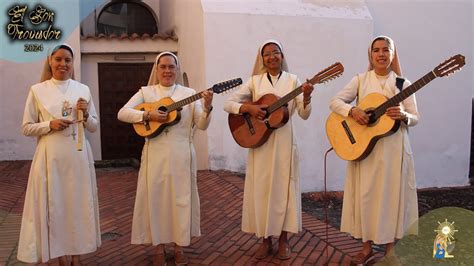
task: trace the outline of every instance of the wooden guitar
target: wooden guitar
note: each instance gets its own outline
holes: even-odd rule
[[[180,111],[182,107],[202,98],[202,92],[193,95],[182,100],[175,102],[169,97],[162,98],[158,101],[151,103],[144,103],[137,105],[134,109],[142,111],[149,111],[160,110],[168,113],[168,119],[163,123],[155,121],[145,121],[133,124],[134,129],[139,136],[151,138],[157,136],[168,126],[174,125],[180,121]],[[242,79],[239,78],[234,79],[219,83],[214,85],[207,90],[218,94],[233,88],[242,84]]]
[[[263,95],[260,99],[250,104],[257,105],[269,105],[266,109],[266,115],[264,120],[260,120],[247,113],[241,114],[229,114],[228,119],[229,126],[234,140],[241,146],[245,148],[255,148],[264,144],[274,130],[286,124],[289,119],[289,112],[286,104],[302,92],[302,86],[300,86],[281,98],[273,94],[269,94]],[[338,62],[321,71],[308,81],[310,84],[323,83],[339,76],[343,73],[344,69],[343,65]]]
[[[396,106],[405,99],[420,89],[435,78],[449,75],[460,69],[465,63],[465,57],[459,54],[452,57],[439,65],[430,72],[396,95],[388,100],[384,95],[377,93],[371,93],[361,100],[357,106],[370,115],[369,122],[367,125],[360,125],[355,120],[350,117],[345,117],[333,112],[329,116],[326,123],[326,132],[330,143],[339,157],[345,160],[352,161],[362,160],[370,154],[378,139],[388,136],[396,132],[400,126],[400,121],[392,119],[385,114],[388,107]]]

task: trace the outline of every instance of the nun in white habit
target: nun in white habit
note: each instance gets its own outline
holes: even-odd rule
[[[61,44],[52,49],[46,60],[40,83],[36,84],[31,87],[26,101],[22,125],[23,135],[37,137],[37,145],[30,171],[23,212],[17,257],[21,261],[31,263],[46,262],[51,259],[59,257],[60,265],[66,265],[68,261],[67,255],[72,255],[72,265],[79,264],[79,255],[94,252],[101,244],[96,179],[93,156],[87,137],[78,135],[78,127],[80,123],[88,132],[95,132],[99,124],[89,87],[72,79],[74,51],[68,44]],[[84,114],[84,121],[78,121],[76,115],[79,108]],[[78,137],[82,137],[83,146],[82,151],[77,150]]]
[[[250,148],[248,154],[244,192],[242,223],[242,231],[255,234],[264,240],[254,256],[258,259],[262,259],[272,253],[271,236],[279,236],[278,257],[283,260],[291,258],[291,251],[287,239],[287,232],[298,233],[302,228],[301,217],[300,180],[296,139],[293,129],[293,120],[292,116],[295,112],[303,119],[307,119],[311,112],[311,94],[313,90],[313,85],[305,82],[302,93],[288,103],[289,121],[283,126],[273,131],[266,143],[257,148]],[[268,40],[259,48],[252,76],[245,84],[225,102],[224,108],[226,112],[234,114],[248,113],[252,116],[262,120],[266,114],[263,105],[254,105],[243,102],[248,101],[252,102],[256,101],[264,95],[269,93],[282,97],[301,85],[296,75],[289,73],[281,43],[275,40]]]
[[[419,119],[416,102],[414,93],[397,106],[387,108],[386,115],[395,120],[399,120],[401,124],[400,128],[392,135],[383,138],[378,141],[369,155],[361,161],[352,161],[348,162],[344,193],[341,227],[341,231],[350,233],[354,238],[361,238],[364,243],[362,252],[353,258],[353,264],[363,264],[373,259],[372,244],[386,244],[386,254],[393,248],[395,240],[400,239],[406,234],[416,234],[418,213],[415,174],[413,155],[408,136],[407,128],[416,125]],[[392,39],[386,36],[379,36],[372,40],[368,49],[369,67],[368,71],[357,75],[331,100],[330,109],[343,116],[349,116],[356,120],[359,124],[364,125],[368,123],[369,117],[363,110],[350,104],[355,99],[359,100],[371,93],[378,93],[390,98],[400,92],[396,85],[396,78],[402,75],[396,48]],[[406,79],[403,83],[403,89],[411,84]]]
[[[182,247],[190,244],[191,237],[200,235],[200,208],[196,177],[197,173],[196,157],[192,133],[195,125],[198,129],[206,130],[211,119],[212,101],[213,95],[211,91],[203,91],[203,106],[199,100],[184,106],[181,111],[181,120],[176,124],[168,127],[156,137],[146,138],[142,153],[133,218],[131,244],[150,244],[157,245],[156,264],[161,265],[166,263],[164,243],[175,243],[175,264],[186,264],[188,260],[184,255]],[[147,86],[142,87],[120,110],[118,114],[118,120],[130,123],[136,123],[148,120],[164,123],[167,119],[167,113],[160,110],[148,111],[135,110],[134,107],[145,102],[149,103],[158,101],[162,98],[169,97],[175,102],[196,94],[195,90],[181,85],[176,82],[180,72],[178,59],[173,53],[163,52],[157,56]]]

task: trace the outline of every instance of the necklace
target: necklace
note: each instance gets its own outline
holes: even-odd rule
[[[61,111],[62,117],[66,117],[71,116],[72,112],[72,105],[69,101],[65,99],[62,104],[62,109]],[[63,92],[63,90],[53,79],[53,82],[59,91],[65,95],[67,92],[70,84],[70,80],[69,79],[65,90]]]
[[[64,98],[64,100],[62,103],[61,116],[65,119],[67,119],[73,121],[73,116],[72,111],[73,113],[73,107],[71,103],[66,99],[65,100],[65,96],[68,91],[71,79],[68,80],[67,85],[65,89],[61,88],[55,81],[53,78],[53,82],[59,91],[63,94]],[[71,135],[74,141],[76,139],[75,137],[76,135],[75,124],[71,124],[71,131],[72,129]]]

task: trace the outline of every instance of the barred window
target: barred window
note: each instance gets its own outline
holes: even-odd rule
[[[131,2],[113,2],[104,7],[98,17],[97,24],[97,32],[98,34],[102,33],[108,35],[112,34],[119,35],[125,34],[130,35],[134,33],[141,35],[146,33],[152,35],[158,32],[158,25],[153,15],[147,7],[141,3]]]

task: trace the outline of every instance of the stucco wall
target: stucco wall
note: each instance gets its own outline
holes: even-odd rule
[[[346,19],[327,15],[317,11],[334,5],[320,5],[321,1],[302,1],[288,12],[288,1],[280,2],[248,1],[245,6],[236,7],[235,1],[204,1],[204,15],[206,43],[206,51],[214,51],[206,54],[206,78],[241,76],[246,79],[250,74],[257,48],[265,39],[274,38],[282,41],[291,71],[303,80],[334,61],[342,61],[346,68],[344,76],[323,86],[317,86],[313,101],[313,113],[308,122],[295,118],[296,129],[300,152],[302,187],[303,191],[323,190],[323,153],[329,147],[324,130],[324,123],[329,112],[328,107],[329,99],[357,73],[365,71],[367,63],[367,45],[374,35],[384,34],[393,37],[397,43],[405,76],[412,81],[416,81],[444,60],[457,53],[465,55],[468,63],[462,71],[450,77],[436,79],[417,94],[421,120],[418,126],[409,131],[415,157],[418,187],[453,186],[467,185],[468,181],[469,164],[472,81],[472,36],[465,32],[472,33],[472,1],[430,1],[428,6],[426,1],[376,1],[358,2],[368,8],[369,19],[360,11],[346,14]],[[224,169],[245,171],[246,151],[235,144],[227,127],[227,117],[225,113],[216,113],[209,131],[209,158],[211,169]],[[345,172],[345,163],[332,153],[328,159],[328,185],[330,190],[342,190]],[[222,110],[223,98],[217,97],[214,105]],[[341,8],[336,6],[333,13],[340,14]],[[348,5],[349,11],[360,6]],[[303,8],[312,3],[316,6],[309,8]]]
[[[337,61],[343,62],[346,71],[343,76],[326,84],[316,86],[312,103],[313,108],[311,117],[304,122],[296,113],[294,117],[296,136],[300,155],[301,185],[304,191],[320,190],[323,185],[323,152],[329,148],[325,133],[325,121],[329,112],[328,103],[331,96],[350,80],[353,74],[366,67],[366,50],[367,40],[371,38],[373,30],[371,17],[363,4],[355,5],[342,9],[335,7],[334,9],[306,4],[293,9],[294,13],[288,15],[288,6],[282,5],[263,6],[260,2],[254,6],[250,3],[245,7],[249,9],[238,9],[239,13],[232,13],[233,7],[228,9],[220,4],[216,7],[210,0],[205,9],[205,23],[206,51],[214,51],[206,54],[206,74],[208,79],[221,78],[242,77],[245,81],[249,78],[257,54],[257,50],[263,41],[272,38],[280,40],[291,72],[297,74],[301,81],[313,77],[316,73]],[[209,158],[211,169],[227,169],[241,172],[245,171],[247,150],[238,146],[231,137],[227,124],[227,114],[222,111],[224,101],[228,96],[215,98],[215,107],[221,112],[216,112],[209,130]],[[329,160],[330,177],[329,190],[342,189],[345,165],[339,161]]]
[[[205,50],[205,37],[203,31],[204,26],[203,17],[203,13],[200,1],[180,1],[162,0],[161,12],[160,16],[162,20],[168,22],[163,22],[163,30],[174,30],[179,38],[178,45],[178,56],[180,60],[181,67],[181,71],[187,74],[189,81],[189,86],[198,92],[208,88],[217,81],[207,79],[205,72],[205,55],[210,52]],[[196,130],[194,140],[194,144],[196,148],[198,169],[208,169],[208,144],[207,131]],[[216,109],[212,114],[213,118],[219,110]]]
[[[399,53],[404,75],[413,82],[422,77],[443,61],[456,54],[460,53],[466,56],[466,66],[460,71],[451,76],[438,78],[429,83],[417,93],[417,102],[421,116],[419,124],[410,130],[410,137],[414,154],[417,180],[419,187],[456,186],[468,184],[471,129],[471,102],[473,86],[473,69],[472,65],[473,53],[472,34],[473,30],[472,17],[472,1],[466,0],[444,1],[384,1],[368,0],[367,4],[374,19],[374,35],[385,34],[390,36],[395,40]]]
[[[378,0],[356,1],[296,0],[279,1],[187,0],[159,0],[160,32],[175,30],[179,39],[175,47],[181,60],[182,69],[188,74],[191,87],[201,90],[217,82],[240,76],[245,80],[249,77],[259,45],[268,38],[275,38],[282,41],[291,72],[297,74],[302,81],[338,60],[345,65],[345,74],[338,79],[317,87],[313,99],[313,113],[309,120],[303,121],[295,115],[295,125],[301,160],[302,191],[323,190],[323,152],[329,148],[324,129],[330,98],[356,74],[365,70],[367,62],[366,50],[368,43],[373,36],[383,34],[393,37],[397,45],[404,73],[409,80],[415,81],[453,54],[465,54],[467,63],[463,70],[449,77],[435,79],[416,95],[421,115],[420,124],[410,130],[410,137],[415,156],[415,165],[419,187],[448,186],[464,185],[468,182],[471,116],[474,76],[472,65],[473,45],[473,3],[469,0],[439,1]],[[19,133],[25,100],[30,86],[38,82],[43,60],[25,63],[18,63],[0,60],[0,160],[32,159],[36,138],[26,138]],[[224,169],[244,172],[246,160],[246,150],[234,143],[227,126],[227,114],[222,111],[223,101],[229,95],[215,95],[213,117],[210,127],[207,132],[198,132],[196,138],[199,168]],[[75,67],[77,79],[89,85],[93,91],[96,108],[98,104],[97,86],[93,66],[99,59],[88,50],[83,59],[77,51],[90,46],[79,39],[79,27],[65,40],[76,49]],[[330,190],[342,190],[346,165],[332,153],[328,161],[328,182]],[[91,138],[96,160],[100,155],[99,134],[95,133]],[[148,4],[156,9],[156,4],[150,0]]]
[[[1,82],[0,93],[0,118],[2,122],[0,125],[0,160],[27,160],[32,159],[36,146],[36,137],[27,137],[22,134],[21,126],[26,99],[31,86],[39,82],[44,63],[45,58],[33,62],[19,63],[4,60],[0,60],[0,78]],[[81,80],[81,68],[80,39],[79,37],[80,31],[78,26],[65,41],[72,46],[75,52],[74,61],[75,76],[76,80]]]

